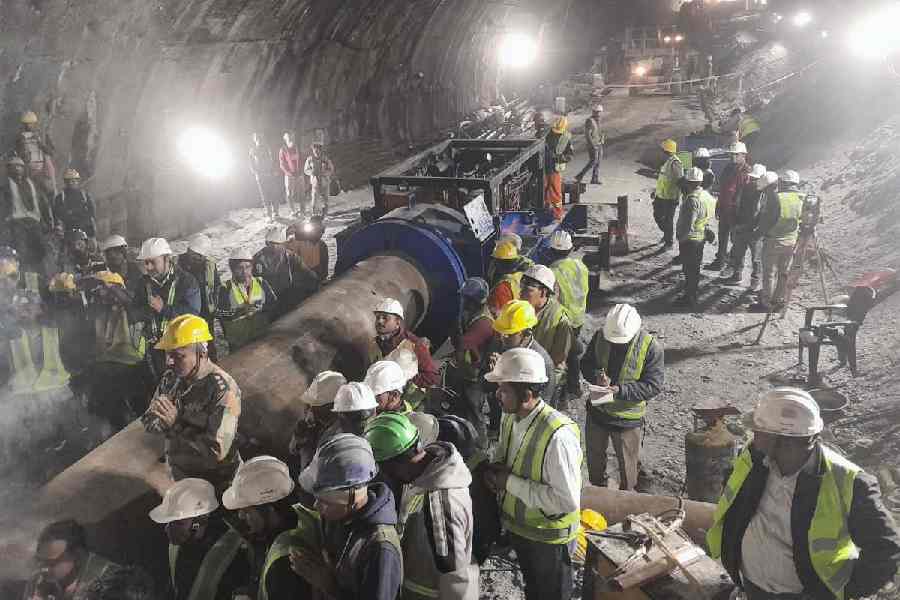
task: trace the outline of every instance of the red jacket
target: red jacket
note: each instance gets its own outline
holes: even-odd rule
[[[717,207],[717,215],[720,221],[729,224],[734,224],[736,220],[737,198],[739,190],[746,184],[749,178],[750,166],[746,164],[740,167],[730,164],[725,169],[722,174],[719,191]]]
[[[435,386],[440,384],[440,374],[427,346],[416,336],[405,329],[401,329],[397,334],[387,340],[375,339],[376,345],[382,357],[372,357],[380,360],[398,347],[404,340],[408,340],[413,344],[418,363],[418,374],[413,380],[415,384],[424,389]]]
[[[298,148],[295,146],[290,148],[282,147],[279,151],[279,164],[282,171],[286,176],[297,177],[301,174],[301,157]]]

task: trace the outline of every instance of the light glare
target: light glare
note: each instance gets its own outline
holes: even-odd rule
[[[538,49],[535,40],[528,36],[521,34],[506,34],[501,41],[499,51],[500,60],[504,65],[516,68],[521,68],[526,67],[532,64],[536,58]]]
[[[177,150],[182,159],[195,171],[211,179],[219,179],[225,176],[231,169],[233,165],[233,160],[224,140],[211,130],[201,127],[191,127],[184,131],[177,140]]]
[[[813,19],[812,14],[806,11],[801,11],[794,16],[793,20],[793,24],[797,27],[802,28],[809,24]]]
[[[855,54],[863,58],[872,59],[884,58],[900,49],[900,32],[895,24],[900,17],[900,6],[894,5],[883,10],[859,23],[850,33],[848,37],[848,42],[851,49]]]

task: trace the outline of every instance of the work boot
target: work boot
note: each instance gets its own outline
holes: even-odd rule
[[[705,266],[704,269],[707,270],[719,271],[723,269],[725,265],[722,259],[717,257],[713,262]]]
[[[771,311],[770,307],[768,304],[761,302],[757,302],[749,306],[749,312],[758,313],[770,313]]]
[[[673,300],[673,304],[677,306],[681,306],[691,308],[695,307],[697,303],[697,299],[686,294],[682,294],[677,297]]]

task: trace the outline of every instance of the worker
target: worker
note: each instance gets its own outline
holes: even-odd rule
[[[292,457],[292,472],[300,473],[311,461],[317,448],[325,441],[342,432],[341,425],[338,415],[334,410],[336,397],[338,390],[348,382],[341,373],[326,370],[318,374],[300,398],[304,411],[303,415],[296,424],[289,446],[289,451]]]
[[[418,363],[418,374],[413,381],[421,388],[428,388],[439,384],[440,376],[427,345],[407,329],[404,322],[404,310],[400,302],[392,298],[384,298],[374,307],[375,326],[376,336],[369,352],[369,366],[381,360],[398,348],[407,348],[415,352]]]
[[[685,201],[680,212],[677,227],[677,235],[685,280],[684,293],[675,299],[675,303],[693,307],[697,303],[699,283],[704,249],[708,239],[714,236],[709,228],[709,222],[716,210],[716,199],[702,188],[703,172],[695,167],[688,170],[682,183]]]
[[[458,410],[460,415],[475,426],[479,439],[486,442],[487,434],[483,411],[484,395],[480,378],[480,368],[494,335],[492,315],[487,305],[489,291],[487,283],[484,279],[474,277],[466,280],[460,290],[461,308],[456,328],[450,337],[454,351],[447,368],[447,378],[453,380],[455,384],[454,389],[461,400]]]
[[[770,179],[767,175],[766,200],[759,218],[759,223],[754,233],[754,238],[763,240],[762,265],[763,273],[762,288],[759,301],[749,308],[754,312],[767,312],[779,310],[783,307],[786,281],[795,247],[799,237],[799,229],[804,197],[799,191],[800,177],[796,171],[788,170],[777,180],[779,191],[773,194],[776,183],[769,183]]]
[[[101,576],[85,588],[84,600],[163,600],[163,596],[158,593],[156,582],[145,570],[135,566],[122,566],[105,570]],[[235,596],[234,600],[246,600],[239,596]]]
[[[555,277],[559,303],[565,311],[572,328],[572,344],[567,360],[566,394],[561,394],[559,398],[564,399],[572,396],[581,397],[581,380],[578,365],[584,348],[580,338],[581,331],[585,321],[589,291],[589,270],[582,260],[572,255],[574,246],[571,234],[567,230],[559,229],[552,234],[550,241],[550,267]]]
[[[503,352],[515,348],[525,348],[533,350],[543,357],[548,375],[548,380],[544,387],[544,395],[551,398],[556,394],[555,366],[549,354],[535,339],[533,331],[538,324],[538,320],[532,305],[522,299],[508,303],[492,325],[496,334],[484,356],[480,373],[480,378],[488,400],[490,421],[488,427],[489,437],[494,438],[499,432],[501,417],[501,407],[497,393],[497,386],[484,379],[485,375],[494,369]]]
[[[63,249],[58,254],[58,263],[52,274],[61,273],[72,273],[78,280],[105,268],[105,262],[103,257],[96,249],[86,231],[79,229],[70,229],[65,232]]]
[[[416,427],[406,415],[387,413],[376,417],[367,424],[365,435],[382,474],[402,486],[402,496],[398,498],[398,532],[401,538],[404,571],[403,600],[422,600],[432,598],[443,600],[477,600],[479,596],[479,570],[472,560],[474,520],[469,487],[472,477],[459,452],[450,442],[423,443]]]
[[[582,170],[576,176],[576,180],[581,182],[589,169],[592,173],[591,184],[600,184],[599,176],[600,164],[603,153],[604,135],[602,132],[600,123],[603,112],[603,106],[599,104],[595,104],[592,108],[592,114],[585,122],[584,130],[586,146],[588,151],[589,158],[588,162]]]
[[[324,283],[328,279],[330,254],[326,242],[322,239],[325,229],[322,216],[314,215],[311,219],[295,222],[287,228],[286,234],[288,239],[284,244],[285,247],[299,255],[306,267],[316,274],[320,283]]]
[[[711,153],[706,147],[700,147],[694,152],[693,159],[693,165],[701,169],[704,174],[704,178],[702,187],[709,192],[716,182],[716,176],[711,167]]]
[[[428,390],[421,387],[415,382],[418,375],[418,360],[415,352],[407,347],[400,346],[385,357],[385,360],[393,361],[400,366],[406,381],[405,387],[403,388],[401,398],[403,404],[413,411],[425,410],[425,404],[428,397]]]
[[[253,270],[255,275],[264,279],[269,283],[278,299],[273,311],[273,319],[277,319],[295,308],[308,297],[318,291],[320,283],[315,273],[305,266],[302,259],[284,245],[287,240],[285,227],[278,226],[270,229],[267,233],[265,246],[253,256]]]
[[[541,110],[535,110],[531,119],[535,134],[535,139],[543,139],[547,136],[546,122],[545,118]]]
[[[177,265],[195,277],[199,286],[200,292],[201,308],[197,314],[207,320],[211,332],[214,327],[213,323],[222,286],[221,277],[215,260],[212,254],[212,243],[208,235],[200,233],[189,238],[187,250],[178,257]],[[217,350],[214,341],[209,344],[210,356],[213,361],[217,360]]]
[[[279,164],[284,177],[285,199],[294,218],[299,217],[302,206],[302,199],[305,195],[301,170],[301,157],[292,133],[285,131],[283,135],[284,144],[279,151]]]
[[[498,315],[503,308],[509,301],[520,299],[521,278],[524,272],[535,264],[532,260],[519,254],[519,247],[513,238],[497,242],[492,253],[492,260],[488,272],[488,282],[491,288],[488,303],[490,309],[494,316]]]
[[[261,204],[266,211],[267,217],[270,222],[274,222],[279,215],[279,207],[280,203],[273,191],[273,185],[274,179],[277,174],[275,161],[271,148],[264,142],[261,134],[254,131],[251,135],[251,144],[248,152],[249,168],[256,182]]]
[[[28,177],[38,185],[42,193],[48,200],[54,198],[57,193],[55,166],[53,160],[55,148],[48,132],[41,130],[37,114],[32,111],[26,111],[22,116],[20,120],[22,127],[16,138],[15,151],[18,157],[23,160],[27,168]]]
[[[221,324],[231,353],[265,333],[269,326],[278,299],[268,282],[264,279],[253,275],[253,255],[249,250],[239,248],[229,257],[229,266],[232,277],[225,285],[220,288],[216,314]]]
[[[525,347],[505,351],[486,379],[499,385],[498,393],[503,411],[499,443],[485,472],[485,483],[497,494],[503,526],[509,534],[509,541],[516,554],[525,584],[526,600],[571,597],[573,588],[572,554],[579,527],[582,452],[578,425],[542,400],[545,385],[550,375],[540,354]]]
[[[107,267],[111,272],[119,274],[124,279],[126,287],[134,294],[140,286],[143,275],[136,262],[129,260],[128,248],[128,244],[124,237],[117,234],[113,234],[104,240],[100,245]]]
[[[538,322],[533,331],[534,337],[538,344],[546,350],[554,364],[555,398],[545,394],[547,400],[555,407],[559,403],[566,390],[563,384],[567,381],[566,365],[573,346],[574,332],[566,311],[555,296],[556,280],[553,270],[544,265],[535,265],[523,275],[521,297],[533,306]]]
[[[335,395],[333,411],[337,416],[340,426],[341,432],[360,436],[364,434],[365,425],[369,419],[375,415],[378,405],[372,390],[362,382],[350,382],[340,387]]]
[[[817,403],[806,391],[795,388],[777,388],[765,393],[747,420],[754,438],[734,461],[733,468],[715,512],[714,523],[706,538],[711,557],[719,558],[734,582],[742,587],[749,600],[811,598],[822,600],[869,597],[894,578],[900,556],[900,539],[893,519],[882,503],[878,480],[821,441],[823,424]]]
[[[729,250],[728,246],[731,239],[731,232],[736,220],[737,203],[740,192],[747,183],[751,167],[747,161],[747,148],[742,142],[736,142],[729,147],[731,161],[725,168],[722,174],[715,214],[718,220],[718,250],[714,261],[704,267],[708,270],[720,271],[728,265]]]
[[[386,484],[373,481],[378,471],[369,443],[365,439],[349,434],[340,434],[321,446],[310,464],[298,478],[301,488],[315,497],[315,512],[297,506],[298,528],[281,535],[273,544],[267,557],[257,600],[275,600],[311,597],[309,588],[313,588],[328,597],[346,599],[394,600],[399,596],[403,579],[403,559],[397,529],[397,514],[393,495]],[[307,585],[305,593],[285,590],[269,581],[271,571],[283,571],[286,564],[299,576],[297,580]]]
[[[732,111],[730,116],[723,128],[723,133],[730,134],[736,142],[741,142],[745,144],[749,151],[758,138],[761,128],[757,119],[748,113],[746,113],[742,107],[736,107]]]
[[[205,600],[232,599],[234,594],[247,589],[252,578],[250,558],[239,533],[227,525],[225,520],[217,512],[219,505],[213,485],[203,479],[187,478],[175,483],[166,491],[160,504],[148,513],[151,520],[164,526],[169,543],[168,550],[170,597],[174,600]]]
[[[90,550],[87,545],[86,534],[83,526],[77,522],[69,519],[51,523],[42,530],[38,537],[35,557],[36,571],[28,580],[23,600],[82,600],[87,588],[107,571],[119,567],[114,562]]]
[[[52,212],[46,198],[36,185],[26,174],[25,162],[16,156],[7,161],[7,181],[5,186],[0,189],[0,244],[8,244],[17,250],[24,271],[44,273],[43,264],[46,253],[46,236],[53,228]]]
[[[96,234],[95,203],[89,193],[81,189],[81,176],[75,169],[69,168],[63,173],[64,189],[53,198],[52,209],[57,227],[61,226],[64,230],[79,229],[85,231],[91,240],[95,242]]]
[[[135,294],[135,302],[133,309],[136,319],[144,323],[144,334],[151,349],[149,361],[153,377],[158,379],[166,368],[164,352],[155,348],[172,320],[179,316],[187,314],[199,314],[202,306],[199,285],[193,275],[181,268],[172,257],[172,251],[167,241],[163,238],[149,238],[143,242],[137,259],[143,262],[145,273],[142,278],[142,284]]]
[[[306,159],[304,166],[304,174],[308,176],[311,193],[311,205],[308,210],[304,211],[307,218],[317,213],[323,218],[327,217],[331,183],[335,170],[334,166],[330,158],[326,155],[323,144],[316,142],[311,145],[311,154]]]
[[[148,432],[164,434],[166,439],[165,457],[174,481],[189,477],[204,478],[221,490],[230,482],[241,460],[235,440],[241,409],[241,391],[231,376],[220,367],[209,360],[207,344],[212,338],[206,321],[195,315],[183,315],[171,321],[155,348],[165,351],[168,369],[162,376],[142,422]]]
[[[732,270],[730,276],[723,282],[728,285],[739,285],[743,280],[745,257],[749,249],[751,257],[751,291],[759,290],[761,271],[761,245],[758,240],[752,237],[758,224],[761,207],[761,200],[762,192],[760,184],[765,185],[766,166],[759,164],[755,164],[747,175],[748,179],[738,192],[737,197],[734,226],[731,233],[732,239],[732,246],[730,259]]]
[[[642,327],[642,320],[637,310],[629,304],[617,304],[607,314],[604,326],[595,333],[581,361],[581,372],[589,383],[607,389],[612,396],[610,403],[602,403],[603,396],[594,391],[586,406],[586,443],[589,480],[593,485],[608,486],[607,451],[611,439],[618,466],[618,479],[620,490],[634,490],[638,483],[642,431],[647,404],[664,391],[664,352],[661,343]]]
[[[364,380],[365,385],[372,391],[378,404],[377,413],[390,412],[395,412],[407,414],[413,410],[403,399],[403,392],[408,379],[399,364],[391,360],[382,360],[374,363],[367,370]]]
[[[672,248],[674,240],[674,220],[681,196],[679,184],[684,175],[684,167],[677,153],[677,143],[671,139],[667,139],[662,142],[661,147],[666,156],[665,161],[660,169],[655,190],[652,195],[653,201],[654,218],[658,227],[663,234],[662,242],[665,248]]]
[[[569,161],[573,158],[574,154],[571,142],[571,135],[568,130],[568,118],[560,115],[556,120],[545,140],[545,157],[544,161],[546,181],[544,191],[544,203],[545,207],[557,221],[561,221],[563,216],[563,196],[562,173],[566,168]]]

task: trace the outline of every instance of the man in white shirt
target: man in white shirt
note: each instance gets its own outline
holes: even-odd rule
[[[489,381],[499,384],[498,394],[503,412],[499,444],[485,475],[487,485],[498,494],[502,524],[507,531],[523,572],[526,600],[567,599],[571,597],[573,584],[571,553],[579,525],[582,452],[578,427],[573,421],[543,401],[540,396],[549,377],[541,354],[526,348],[516,348],[503,353],[493,370],[484,377]]]

